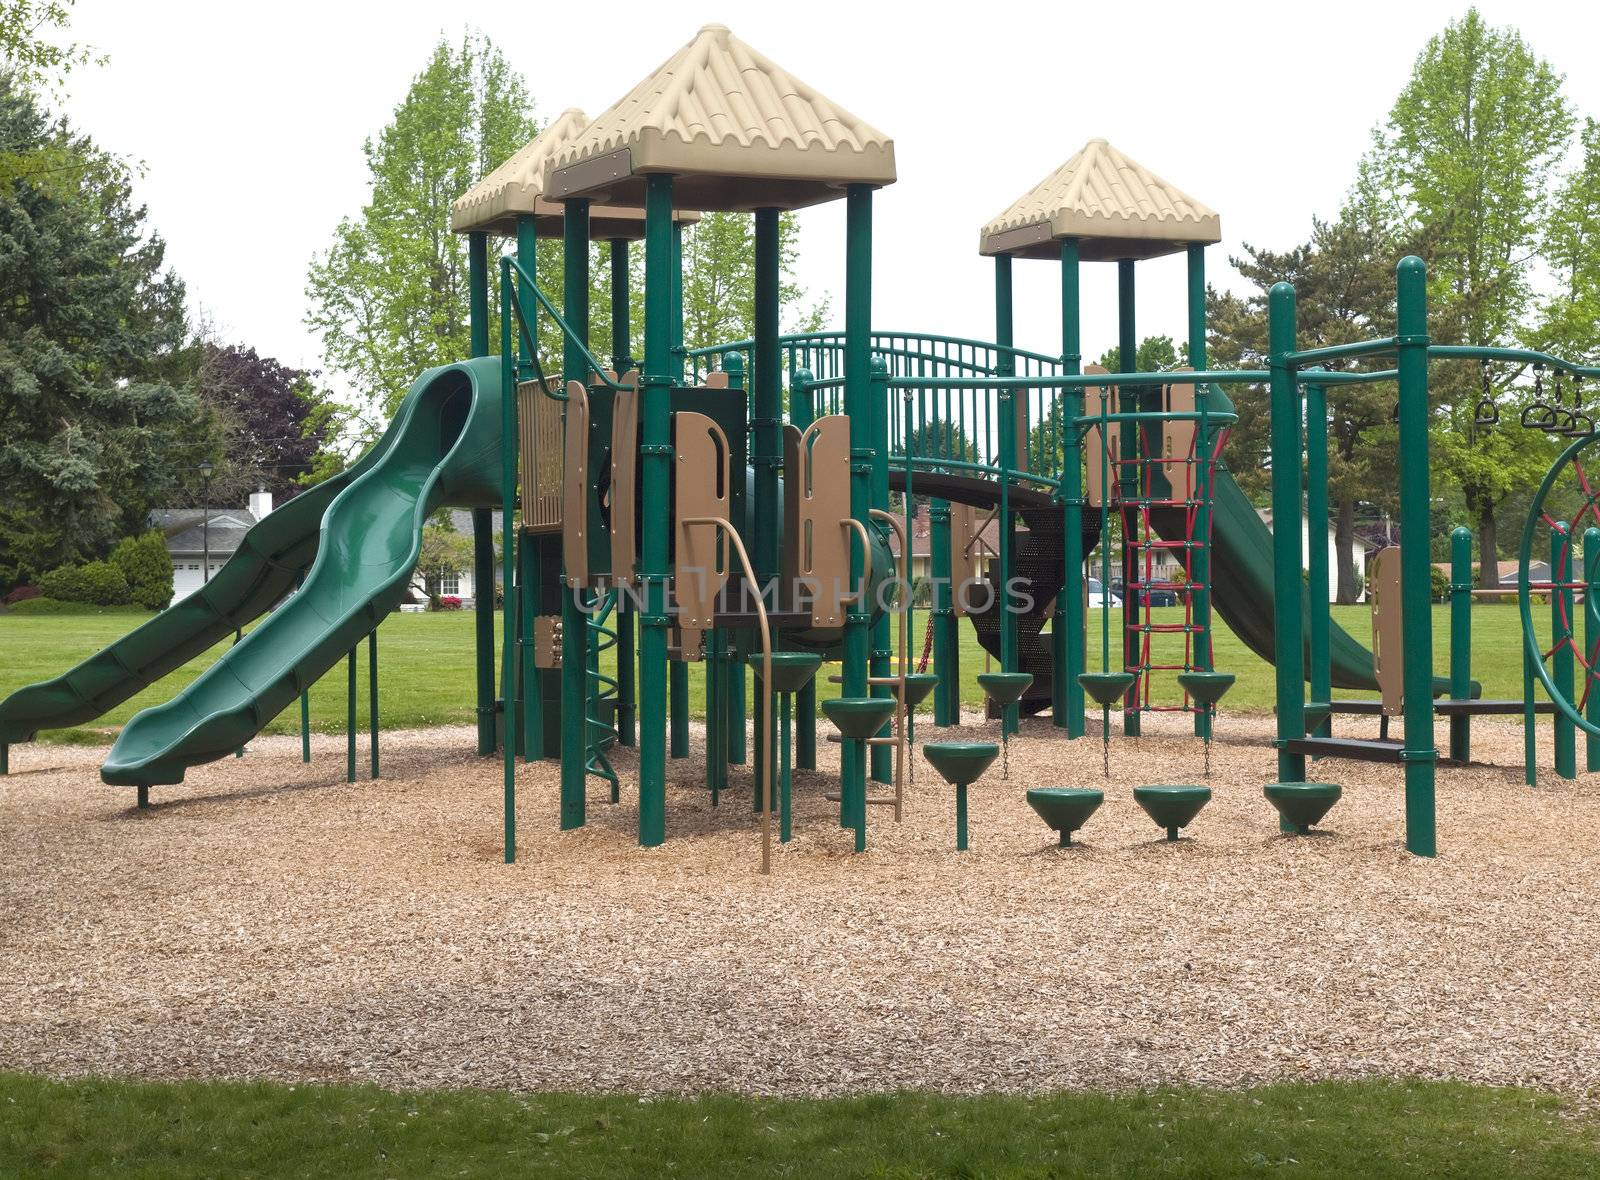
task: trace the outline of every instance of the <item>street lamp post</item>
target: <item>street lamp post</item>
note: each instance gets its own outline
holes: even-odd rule
[[[209,481],[214,466],[208,461],[202,461],[197,467],[202,479],[203,521],[203,584],[208,583],[210,573],[209,550]]]

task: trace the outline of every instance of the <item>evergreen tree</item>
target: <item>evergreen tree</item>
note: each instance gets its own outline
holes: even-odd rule
[[[149,509],[166,500],[184,468],[194,464],[194,424],[202,415],[196,398],[173,379],[184,344],[183,285],[164,268],[164,243],[144,228],[145,211],[134,204],[126,167],[62,123],[50,124],[34,99],[9,76],[0,78],[0,141],[23,153],[47,153],[68,163],[40,179],[21,174],[0,189],[0,298],[8,311],[0,320],[0,546],[0,582],[15,582],[61,564],[103,554],[117,538],[143,529]]]

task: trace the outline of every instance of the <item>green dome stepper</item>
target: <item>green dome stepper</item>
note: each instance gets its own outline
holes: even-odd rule
[[[1168,841],[1177,841],[1180,829],[1188,825],[1212,797],[1212,790],[1206,786],[1187,784],[1157,784],[1134,787],[1135,800],[1157,825],[1165,829]]]
[[[914,711],[927,698],[940,681],[940,676],[933,673],[909,673],[905,678],[907,706]],[[891,691],[898,695],[899,687],[898,682],[890,686]]]
[[[1034,678],[1033,674],[1024,672],[988,672],[978,674],[976,679],[990,701],[1002,710],[1018,702],[1033,682]]]
[[[821,663],[821,654],[800,652],[773,652],[771,658],[773,683],[771,687],[774,693],[792,693],[800,690],[810,683]],[[759,652],[748,657],[748,663],[759,679],[762,673],[763,659]]]
[[[1072,846],[1072,836],[1104,802],[1104,792],[1093,788],[1032,788],[1026,792],[1027,802],[1048,826],[1059,833],[1060,847]]]
[[[999,747],[994,743],[947,742],[926,744],[923,748],[924,756],[944,778],[956,788],[956,807],[957,851],[965,851],[968,847],[967,803],[967,787],[983,775],[999,754]]]
[[[1236,678],[1234,674],[1212,671],[1190,671],[1179,673],[1176,678],[1179,684],[1202,709],[1208,709],[1215,705],[1235,683]]]
[[[1092,699],[1105,708],[1111,708],[1121,701],[1135,680],[1133,674],[1125,672],[1081,673],[1078,678],[1080,684]]]
[[[820,708],[845,739],[864,740],[877,734],[895,712],[899,702],[890,697],[829,698],[820,702]]]
[[[1285,823],[1289,824],[1299,836],[1309,834],[1311,826],[1320,822],[1342,796],[1342,789],[1339,785],[1328,783],[1279,782],[1266,785],[1264,794],[1277,810]]]

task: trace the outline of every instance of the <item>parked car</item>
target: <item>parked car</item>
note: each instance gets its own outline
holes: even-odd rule
[[[1092,608],[1119,607],[1122,603],[1121,597],[1114,593],[1109,596],[1108,603],[1100,579],[1091,578],[1087,580],[1088,606]]]
[[[1151,607],[1168,607],[1180,605],[1179,598],[1176,592],[1168,588],[1158,588],[1143,590],[1143,598]],[[1113,596],[1119,604],[1124,591],[1124,582],[1120,579],[1114,579],[1112,583]]]

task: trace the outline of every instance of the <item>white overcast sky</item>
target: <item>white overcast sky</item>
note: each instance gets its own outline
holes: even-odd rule
[[[707,23],[718,22],[896,140],[899,181],[876,198],[874,326],[992,338],[992,264],[976,254],[978,227],[1097,135],[1220,212],[1225,241],[1208,252],[1209,277],[1224,288],[1239,283],[1225,260],[1242,242],[1284,248],[1306,236],[1312,215],[1336,212],[1373,125],[1386,113],[1424,42],[1467,5],[1442,2],[1216,3],[883,4],[810,0],[803,4],[531,3],[176,0],[78,0],[72,33],[111,57],[73,80],[64,107],[81,128],[146,168],[137,188],[196,309],[225,335],[295,365],[322,368],[319,342],[303,325],[307,262],[367,197],[362,141],[383,127],[438,38],[481,27],[527,78],[542,120],[571,105],[597,115]],[[1600,116],[1600,5],[1588,0],[1483,0],[1478,7],[1493,24],[1512,23],[1566,78],[1566,92],[1580,112]],[[801,282],[832,295],[835,318],[842,316],[843,202],[802,211]],[[1060,345],[1057,268],[1043,261],[1017,264],[1017,344],[1054,354]],[[1138,289],[1139,331],[1184,334],[1182,257],[1141,264]],[[1114,267],[1085,267],[1082,342],[1089,357],[1115,342]]]

